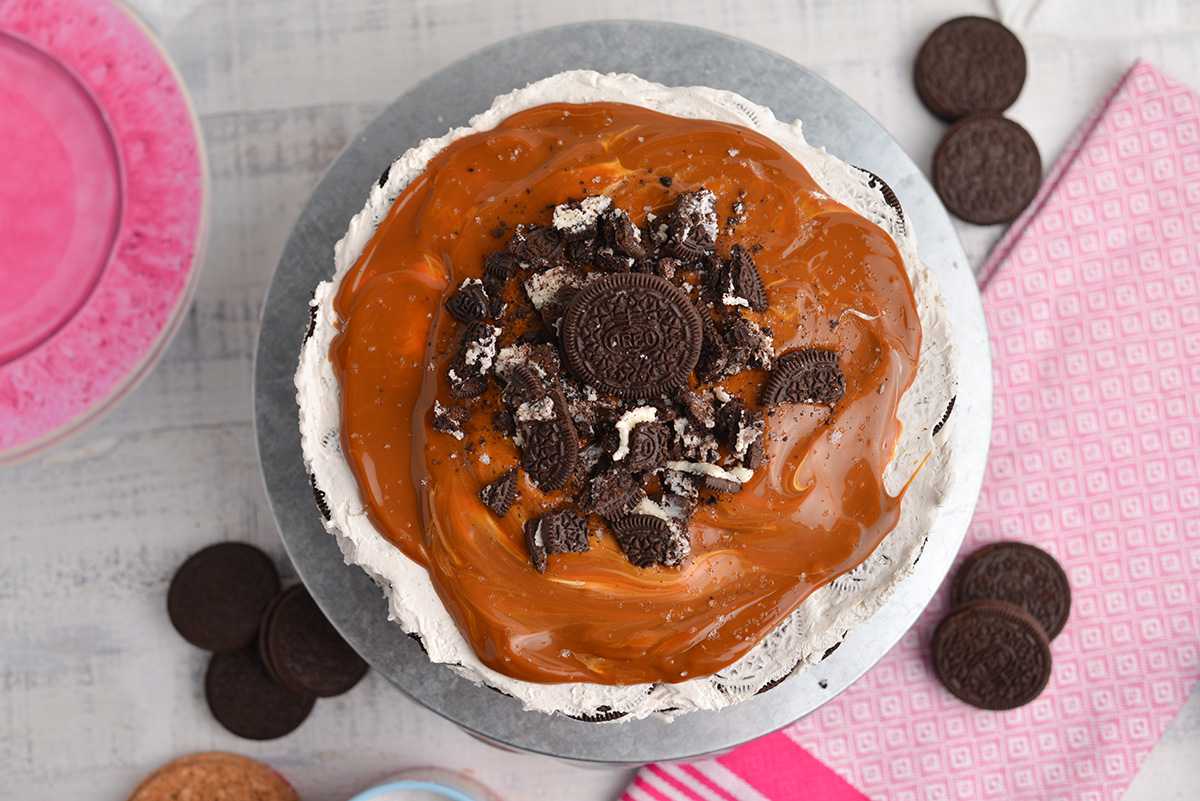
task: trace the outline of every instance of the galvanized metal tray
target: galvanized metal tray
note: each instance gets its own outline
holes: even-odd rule
[[[862,109],[836,89],[791,60],[751,44],[695,28],[646,22],[608,22],[572,25],[535,32],[485,48],[436,73],[397,99],[339,155],[312,195],[284,248],[265,301],[254,369],[255,423],[264,481],[280,534],[301,578],[330,620],[375,669],[415,700],[479,737],[506,747],[603,765],[625,765],[691,758],[728,749],[781,728],[816,709],[856,681],[884,655],[914,623],[948,572],[970,522],[983,478],[992,423],[993,386],[989,345],[981,301],[970,265],[945,210],[927,180],[896,142]],[[960,383],[956,403],[957,481],[934,526],[916,569],[878,613],[855,629],[838,650],[812,670],[790,678],[768,692],[716,713],[694,712],[669,723],[654,719],[597,725],[523,710],[518,701],[464,680],[444,666],[430,663],[418,646],[388,619],[381,591],[361,569],[345,565],[335,540],[323,529],[302,461],[293,377],[308,319],[310,291],[333,272],[333,247],[363,205],[372,183],[394,158],[424,138],[440,135],[489,107],[494,97],[561,71],[578,68],[631,73],[669,85],[704,85],[732,90],[772,109],[781,120],[802,119],[808,141],[879,175],[893,188],[918,234],[920,256],[940,278],[960,350]]]

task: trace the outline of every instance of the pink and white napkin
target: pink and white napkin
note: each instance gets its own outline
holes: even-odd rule
[[[1200,95],[1140,62],[1125,75],[1071,142],[1028,211],[1015,222],[984,265],[981,283],[995,362],[995,423],[984,489],[962,553],[1001,539],[1030,542],[1052,553],[1066,569],[1074,592],[1070,621],[1052,645],[1053,678],[1038,700],[1002,714],[976,709],[955,699],[936,681],[928,657],[931,634],[948,609],[944,586],[918,623],[874,669],[842,695],[788,728],[715,759],[684,765],[652,765],[641,770],[621,801],[781,801],[804,798],[909,801],[964,798],[1105,801],[1119,798],[1200,677]]]

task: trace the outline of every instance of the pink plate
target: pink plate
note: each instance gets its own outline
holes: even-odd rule
[[[4,0],[0,5],[0,199],[0,466],[49,448],[99,418],[137,385],[164,351],[188,306],[201,265],[207,228],[207,174],[200,131],[182,83],[161,46],[145,26],[121,6],[95,0]]]

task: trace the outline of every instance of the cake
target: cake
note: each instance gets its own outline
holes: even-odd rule
[[[348,563],[359,565],[384,588],[397,627],[417,639],[431,660],[518,699],[530,710],[595,720],[665,717],[737,703],[816,663],[883,604],[914,565],[953,478],[954,342],[935,277],[917,258],[915,233],[891,190],[876,176],[806,144],[800,129],[734,93],[699,87],[669,88],[629,76],[573,70],[502,96],[467,126],[421,143],[388,166],[335,250],[333,276],[316,288],[296,379],[304,457],[327,530],[336,537]]]

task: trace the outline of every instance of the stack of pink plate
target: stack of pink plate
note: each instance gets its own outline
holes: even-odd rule
[[[207,228],[207,173],[199,127],[179,76],[149,30],[122,6],[91,0],[7,0],[0,4],[0,197],[0,465],[43,451],[98,419],[136,386],[163,352],[188,306],[201,264]]]

